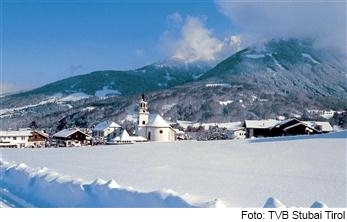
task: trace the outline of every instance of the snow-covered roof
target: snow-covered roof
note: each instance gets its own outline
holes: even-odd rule
[[[120,137],[120,140],[125,141],[132,140],[127,131],[125,130],[124,129]]]
[[[148,125],[148,126],[155,127],[170,127],[170,125],[158,114],[154,116],[154,118],[149,117],[151,118],[150,119]]]
[[[304,121],[302,122],[309,126],[315,128],[316,126],[320,126],[321,127],[321,131],[328,132],[334,131],[333,130],[333,129],[329,122],[313,121]]]
[[[272,119],[268,119],[270,120],[245,120],[244,124],[246,128],[254,128],[261,129],[270,128],[274,126],[279,123],[280,123],[280,121]]]
[[[49,135],[46,133],[42,131],[36,130],[34,130],[33,133],[35,132],[42,136],[46,138],[49,138]]]
[[[140,136],[131,136],[132,141],[144,142],[148,140],[144,137]]]
[[[125,141],[141,141],[139,142],[147,141],[147,139],[141,136],[130,136],[126,130],[123,130],[122,134],[121,135],[114,138],[113,141],[117,142],[118,140],[118,142]]]
[[[0,131],[0,136],[3,137],[8,137],[19,136],[17,137],[24,136],[31,136],[31,132],[29,131]]]
[[[89,136],[78,129],[65,129],[63,130],[62,130],[54,134],[53,137],[62,138],[66,138],[73,134],[77,132],[79,132],[87,136]]]
[[[93,131],[103,131],[107,129],[108,128],[118,128],[122,127],[118,124],[112,121],[104,121],[99,123],[94,127]]]

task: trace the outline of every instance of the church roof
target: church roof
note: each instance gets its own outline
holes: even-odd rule
[[[152,118],[150,118],[149,123],[148,122],[147,126],[154,127],[170,127],[170,125],[158,114],[156,115]]]

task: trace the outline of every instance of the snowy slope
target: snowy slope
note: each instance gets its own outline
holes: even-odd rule
[[[106,181],[113,179],[128,191],[130,186],[137,191],[145,193],[169,189],[181,194],[176,198],[181,198],[190,203],[204,203],[217,199],[229,207],[262,207],[272,200],[279,200],[286,206],[310,207],[315,201],[321,201],[330,207],[347,207],[346,196],[346,150],[347,136],[345,131],[337,134],[321,135],[319,137],[291,138],[287,140],[276,141],[271,139],[255,141],[215,141],[205,142],[189,141],[170,143],[148,143],[128,145],[72,148],[32,149],[2,149],[2,159],[11,163],[25,163],[32,168],[46,167],[63,175],[68,175],[73,178],[80,178],[91,184],[97,178],[101,178]],[[69,196],[61,192],[62,197],[69,198]]]

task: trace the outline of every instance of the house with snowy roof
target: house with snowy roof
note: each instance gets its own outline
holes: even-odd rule
[[[139,113],[137,131],[137,135],[145,138],[149,141],[155,141],[166,142],[175,141],[175,135],[176,131],[171,127],[169,123],[162,118],[163,117],[158,114],[154,115],[150,115],[148,111],[148,104],[146,100],[144,95],[142,95],[142,98],[139,104]]]
[[[74,146],[89,145],[91,140],[91,137],[87,134],[83,132],[79,129],[75,128],[71,129],[65,129],[58,132],[53,135],[53,140],[54,138],[57,142],[57,145],[60,146],[70,147]]]
[[[16,131],[10,130],[8,131],[0,131],[0,147],[13,148],[21,148],[28,147],[28,141],[30,136],[32,135],[30,131],[26,130],[20,130]]]
[[[316,134],[320,133],[320,131],[311,126],[310,126],[303,122],[297,119],[293,118],[294,119],[288,119],[280,122],[274,126],[270,128],[271,134],[271,136],[286,136],[299,135]]]
[[[301,121],[295,118],[291,119],[283,120],[284,121],[272,120],[245,120],[243,125],[246,131],[246,138],[259,137],[266,137],[287,136],[315,134],[332,132],[332,128],[329,122],[305,121]]]
[[[92,130],[92,134],[93,138],[94,138],[107,141],[110,140],[110,139],[120,135],[122,131],[122,127],[118,124],[112,121],[105,121],[98,123]]]
[[[266,137],[271,136],[270,128],[274,126],[280,122],[281,121],[270,119],[268,120],[245,120],[243,124],[243,126],[245,129],[247,138],[258,137]]]
[[[43,131],[37,130],[33,130],[32,132],[31,130],[31,134],[28,139],[28,147],[33,148],[40,148],[45,147],[49,140],[49,135]]]

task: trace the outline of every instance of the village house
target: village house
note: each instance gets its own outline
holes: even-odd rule
[[[317,121],[304,121],[302,122],[309,126],[314,128],[323,133],[328,133],[333,131],[333,128],[329,122]]]
[[[317,134],[321,132],[314,128],[309,126],[303,122],[299,120],[295,119],[289,119],[280,122],[274,126],[270,128],[270,136],[287,136],[298,135]]]
[[[27,146],[31,148],[39,148],[46,147],[47,144],[49,139],[49,135],[42,131],[37,130],[33,130],[32,132],[31,130],[31,134],[28,139],[28,144]]]
[[[87,134],[76,128],[72,129],[65,129],[58,132],[53,135],[53,139],[55,139],[57,143],[57,146],[71,147],[76,146],[86,145],[90,145],[91,139],[91,137]]]
[[[170,124],[163,119],[159,114],[150,116],[150,114],[148,111],[148,105],[144,95],[142,95],[142,98],[139,105],[139,113],[137,131],[137,135],[145,138],[149,141],[155,141],[166,142],[175,141],[176,138],[175,131],[170,125]]]
[[[21,130],[17,131],[0,131],[0,147],[5,148],[21,148],[28,147],[29,141],[29,136],[31,136],[32,135],[30,131],[24,130]]]
[[[266,137],[271,136],[270,132],[270,128],[281,122],[276,120],[271,119],[269,120],[245,120],[243,126],[245,129],[247,138],[258,137]]]
[[[233,132],[234,139],[245,139],[246,137],[246,132],[244,128],[240,128],[238,129],[234,129]]]
[[[303,135],[314,134],[327,133],[333,130],[329,122],[304,121],[301,121],[297,119],[293,118],[294,119],[289,119],[281,121],[273,120],[245,120],[243,125],[246,131],[246,138],[259,137],[271,137],[282,136]]]
[[[102,141],[104,142],[108,141],[113,138],[120,135],[123,129],[122,128],[120,125],[112,121],[105,121],[98,123],[92,130],[92,137],[98,141]]]

